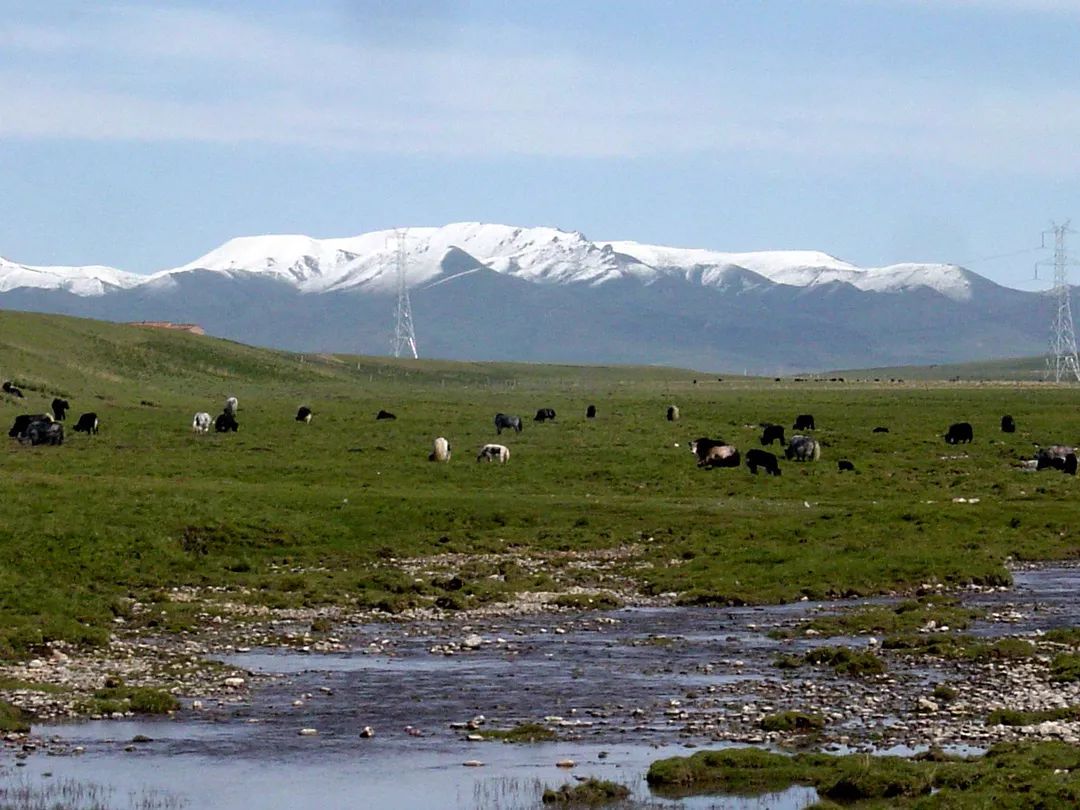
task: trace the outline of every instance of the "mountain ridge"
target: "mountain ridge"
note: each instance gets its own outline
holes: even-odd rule
[[[739,253],[590,240],[578,231],[458,222],[437,228],[411,228],[405,235],[406,271],[420,351],[424,356],[466,360],[654,364],[777,375],[842,367],[873,367],[972,361],[1008,353],[1033,355],[1045,349],[1053,303],[1045,296],[1004,287],[957,265],[908,263],[866,269],[819,251],[762,251]],[[321,240],[302,235],[235,238],[185,265],[141,277],[111,268],[42,268],[0,263],[0,308],[57,313],[116,321],[153,320],[198,323],[211,335],[291,351],[386,353],[393,332],[397,262],[397,232],[378,231],[354,237]]]
[[[592,241],[579,232],[547,227],[528,228],[466,221],[440,226],[405,229],[407,281],[411,288],[439,278],[442,264],[449,252],[457,249],[495,271],[537,283],[602,284],[626,278],[649,284],[661,277],[675,275],[704,286],[723,286],[730,276],[742,277],[742,283],[776,283],[802,287],[841,281],[868,292],[895,292],[922,286],[954,298],[970,298],[972,283],[996,284],[957,265],[941,263],[905,263],[865,269],[820,251],[790,250],[730,252],[645,244],[631,241]],[[114,288],[165,285],[178,274],[204,269],[229,275],[241,272],[263,274],[309,293],[353,289],[374,293],[387,292],[396,286],[396,231],[375,231],[352,237],[320,239],[297,233],[236,237],[188,263],[144,276],[105,266],[43,267],[0,260],[0,291],[26,287],[45,289],[65,288],[77,295],[102,295]]]

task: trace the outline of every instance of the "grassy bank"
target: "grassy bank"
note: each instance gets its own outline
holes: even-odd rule
[[[72,421],[83,411],[97,411],[103,427],[95,438],[72,433],[61,448],[29,448],[4,438],[0,482],[0,656],[17,656],[52,638],[100,644],[118,621],[182,630],[195,625],[195,610],[168,597],[172,586],[224,587],[241,601],[275,605],[343,603],[397,610],[414,604],[465,607],[517,591],[592,581],[588,567],[575,567],[573,554],[627,550],[611,564],[649,593],[673,592],[692,603],[757,602],[880,591],[927,582],[1007,581],[1004,560],[1071,557],[1078,549],[1071,522],[1077,479],[1058,474],[1024,474],[1010,466],[1038,442],[1075,442],[1080,431],[1073,390],[1053,386],[807,383],[728,379],[669,369],[534,366],[289,355],[202,337],[49,316],[0,313],[0,375],[19,384],[27,399],[0,398],[0,421],[6,428],[18,413],[42,411],[57,394],[72,402]],[[786,423],[802,412],[814,413],[824,449],[819,464],[786,464],[779,479],[735,470],[699,471],[685,445],[694,436],[720,436],[745,449],[756,445],[760,421]],[[226,395],[240,398],[239,434],[192,436],[189,424],[194,411],[218,412]],[[448,577],[404,573],[401,560],[457,553]],[[972,421],[977,439],[971,446],[948,447],[939,438],[950,421]],[[476,448],[497,439],[512,449],[508,466],[475,463]],[[497,438],[491,419],[498,410],[524,416],[524,432]],[[448,466],[427,462],[431,440],[447,436],[455,452]],[[996,425],[1006,411],[1016,416],[1019,432],[1003,436]],[[559,412],[554,425],[530,421],[539,406]],[[292,421],[299,404],[316,412],[310,426]],[[669,424],[663,414],[671,402],[681,406],[682,421]],[[839,474],[834,463],[841,457],[853,460],[859,472]],[[380,407],[396,413],[396,421],[374,421]],[[599,407],[595,421],[583,418],[588,403]],[[132,613],[133,598],[154,609]]]
[[[879,807],[939,807],[962,808],[1003,807],[1074,807],[1080,799],[1080,751],[1074,746],[1058,743],[1023,744],[1009,743],[996,745],[983,757],[968,759],[931,752],[911,759],[862,755],[834,756],[822,754],[783,755],[752,748],[700,752],[690,757],[659,760],[652,765],[647,776],[650,786],[664,795],[709,794],[757,795],[780,791],[797,784],[815,787],[823,803],[814,806]]]

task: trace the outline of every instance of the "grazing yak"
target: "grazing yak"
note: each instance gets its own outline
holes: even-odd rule
[[[1005,433],[1014,433],[1016,429],[1015,421],[1011,415],[1004,415],[1001,419],[1001,431]]]
[[[591,419],[595,418],[597,413],[595,405],[590,404],[587,408],[586,414],[586,418]]]
[[[79,418],[74,428],[74,432],[84,432],[88,434],[98,434],[99,421],[96,413],[91,412],[89,413],[83,413]]]
[[[32,424],[39,423],[52,423],[54,420],[51,414],[41,413],[43,414],[24,414],[16,416],[14,423],[8,433],[9,437],[21,440],[25,439],[29,428]]]
[[[667,420],[671,422],[675,422],[679,420],[680,416],[680,412],[678,407],[674,405],[670,405],[667,410],[666,415]]]
[[[225,402],[223,412],[235,418],[238,408],[238,399],[234,396],[229,396]]]
[[[554,420],[556,417],[556,413],[554,409],[548,408],[542,408],[537,411],[533,421],[539,422],[543,422],[547,420]]]
[[[53,412],[56,421],[64,421],[67,411],[70,407],[70,405],[66,400],[55,397],[51,404],[51,408]]]
[[[449,462],[451,457],[451,448],[447,439],[443,437],[439,437],[434,440],[433,447],[433,451],[428,455],[428,460],[434,462]]]
[[[396,420],[396,416],[392,413],[382,409],[376,414],[376,420]]]
[[[199,412],[194,415],[192,425],[192,431],[196,433],[200,433],[204,434],[209,432],[212,422],[212,418],[210,414],[206,412]]]
[[[300,406],[295,417],[295,421],[306,423],[310,423],[313,414],[310,408],[306,406]]]
[[[768,475],[781,476],[781,471],[779,466],[777,457],[773,454],[769,452],[755,448],[747,451],[745,458],[747,466],[752,474],[756,475],[759,467],[765,470]]]
[[[723,440],[715,440],[705,437],[692,440],[689,444],[690,450],[698,459],[698,467],[708,468],[719,467],[738,467],[740,463],[740,453],[734,446],[726,444]]]
[[[23,394],[21,390],[15,386],[11,381],[4,381],[0,387],[6,393],[15,398],[23,398]]]
[[[873,428],[872,433],[888,433],[890,432],[888,427],[880,426],[876,426],[878,427]]]
[[[844,459],[840,459],[837,463],[839,472],[850,471],[854,472],[855,468],[854,464],[850,460]]]
[[[779,442],[782,447],[786,444],[783,426],[770,423],[763,423],[763,432],[760,439],[761,446],[768,446],[774,442]]]
[[[820,460],[820,443],[816,440],[810,437],[801,435],[793,435],[785,451],[785,456],[788,460],[792,460],[800,462],[815,461]]]
[[[816,430],[814,416],[810,414],[798,414],[792,428],[794,430]]]
[[[520,417],[513,415],[509,415],[502,413],[497,413],[494,419],[494,423],[498,433],[500,436],[503,429],[512,429],[519,434],[522,430],[522,426]]]
[[[238,423],[234,415],[226,411],[219,415],[215,421],[214,426],[216,432],[220,433],[233,432],[237,432],[238,428]]]
[[[484,445],[480,450],[477,456],[477,462],[483,461],[488,462],[497,461],[501,464],[505,464],[508,460],[510,455],[509,449],[502,445],[489,443]]]
[[[1076,475],[1077,469],[1076,451],[1073,447],[1061,445],[1056,445],[1039,449],[1036,458],[1036,470],[1053,469],[1061,471],[1067,474]]]
[[[951,424],[947,432],[944,437],[945,442],[949,444],[970,443],[973,439],[973,429],[970,423],[965,422]]]
[[[24,436],[19,441],[28,442],[33,446],[44,445],[62,445],[64,437],[63,425],[58,422],[51,421],[36,421],[30,423]]]

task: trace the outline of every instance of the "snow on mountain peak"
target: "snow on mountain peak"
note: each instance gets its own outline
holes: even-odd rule
[[[103,295],[111,289],[125,289],[137,286],[147,277],[105,266],[35,266],[19,264],[0,256],[0,293],[20,288],[32,288],[52,290],[62,290],[86,297]]]
[[[904,264],[865,269],[819,251],[795,250],[734,253],[652,245],[629,241],[592,241],[579,232],[547,227],[528,228],[479,222],[460,222],[438,227],[414,227],[405,231],[406,279],[410,287],[447,282],[452,275],[483,267],[533,283],[600,285],[625,278],[648,284],[673,277],[710,287],[788,285],[804,287],[839,282],[870,292],[895,293],[918,287],[929,288],[957,301],[971,298],[973,274],[951,264]],[[22,287],[66,290],[80,296],[100,296],[111,289],[148,285],[148,289],[170,288],[182,274],[200,270],[235,276],[254,274],[273,278],[308,293],[350,290],[389,293],[396,287],[397,231],[383,230],[345,238],[319,239],[303,235],[265,235],[233,238],[190,263],[146,277],[106,267],[32,267],[0,259],[0,292]]]

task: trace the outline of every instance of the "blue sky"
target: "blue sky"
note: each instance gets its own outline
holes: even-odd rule
[[[1080,0],[822,0],[451,2],[424,0],[273,2],[0,2],[0,255],[29,264],[107,264],[142,273],[183,264],[234,236],[280,232],[342,237],[380,228],[471,220],[560,227],[590,236],[725,250],[815,248],[867,266],[909,261],[956,261],[1007,285],[1030,289],[1040,233],[1052,221],[1080,217]]]

